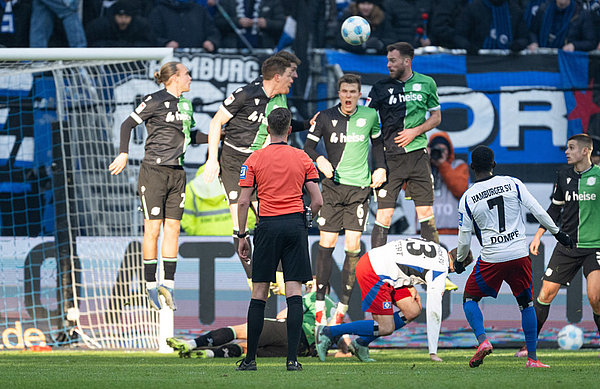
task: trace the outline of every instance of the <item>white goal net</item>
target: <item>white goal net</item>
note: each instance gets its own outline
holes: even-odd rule
[[[111,176],[107,167],[118,153],[118,127],[143,96],[122,100],[124,84],[139,79],[152,93],[157,87],[149,82],[149,75],[160,66],[161,62],[172,55],[172,49],[3,49],[0,53],[0,151],[0,207],[2,212],[0,246],[0,331],[9,331],[0,348],[21,348],[44,343],[51,345],[79,344],[94,348],[159,348],[159,315],[149,308],[144,289],[141,244],[143,221],[138,209],[136,186],[138,167],[133,161],[121,175]],[[133,142],[142,145],[144,129],[142,125],[133,132]]]

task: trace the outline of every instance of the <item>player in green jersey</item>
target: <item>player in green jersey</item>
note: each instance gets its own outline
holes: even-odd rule
[[[305,146],[305,151],[317,164],[318,169],[325,175],[322,185],[324,203],[317,220],[320,231],[320,239],[316,265],[317,287],[317,307],[316,319],[319,324],[325,324],[324,312],[325,308],[324,298],[332,268],[332,256],[340,231],[345,229],[345,242],[344,246],[346,254],[342,272],[342,291],[339,295],[339,302],[335,317],[336,324],[342,323],[348,307],[348,303],[356,280],[355,269],[360,257],[360,239],[366,225],[368,214],[368,199],[371,188],[378,188],[386,179],[385,160],[383,156],[383,145],[378,116],[374,109],[357,105],[361,92],[361,83],[359,75],[347,74],[338,79],[338,96],[341,103],[322,112],[317,116],[315,124],[309,129]],[[369,156],[370,142],[373,146],[374,171],[372,176],[369,165]],[[327,157],[318,153],[315,148],[322,138],[324,142]]]
[[[548,316],[550,305],[557,294],[561,285],[568,285],[581,267],[587,282],[587,296],[593,311],[594,320],[600,332],[600,167],[590,162],[593,149],[593,140],[586,134],[578,134],[569,138],[565,153],[569,167],[558,171],[548,213],[556,223],[560,218],[562,225],[562,230],[568,234],[575,243],[575,247],[567,247],[557,242],[545,272],[541,289],[534,303],[537,319],[537,330],[539,334]],[[538,255],[541,237],[546,230],[540,227],[530,245],[531,254]],[[520,357],[528,355],[524,347],[515,355]]]
[[[429,156],[427,152],[427,140],[426,133],[441,123],[440,106],[435,81],[430,77],[411,70],[414,53],[413,47],[405,42],[397,42],[387,47],[388,68],[390,77],[377,82],[373,85],[367,101],[367,105],[378,110],[382,125],[385,154],[388,171],[387,181],[375,192],[378,205],[376,220],[371,237],[373,248],[385,245],[397,198],[403,185],[406,183],[406,195],[414,201],[422,237],[438,243],[439,239],[433,216],[433,186]]]

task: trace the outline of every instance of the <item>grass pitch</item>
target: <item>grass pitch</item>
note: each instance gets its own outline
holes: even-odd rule
[[[440,350],[439,354],[445,361],[441,363],[430,362],[426,350],[375,350],[370,353],[377,362],[363,363],[354,358],[329,358],[324,364],[316,358],[300,358],[304,370],[300,372],[286,372],[284,358],[263,358],[258,360],[258,372],[235,372],[235,359],[179,359],[175,353],[168,355],[146,352],[125,352],[55,351],[48,353],[16,352],[0,352],[0,382],[2,388],[76,388],[80,389],[101,388],[230,388],[265,388],[280,389],[303,388],[359,388],[363,389],[386,388],[477,388],[484,389],[507,388],[600,388],[598,374],[600,363],[597,351],[577,351],[541,350],[540,359],[550,365],[551,369],[525,369],[525,360],[513,357],[514,350],[495,350],[479,368],[468,368],[468,362],[475,350]]]

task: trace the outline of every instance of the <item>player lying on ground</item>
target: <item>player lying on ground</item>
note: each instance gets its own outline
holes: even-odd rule
[[[350,351],[362,361],[370,361],[368,345],[378,337],[388,335],[401,328],[418,316],[422,310],[420,299],[413,286],[417,284],[427,284],[427,329],[429,352],[432,360],[441,361],[437,354],[437,345],[441,323],[442,301],[447,273],[454,271],[453,263],[456,257],[455,250],[449,253],[438,244],[420,239],[409,238],[405,240],[398,240],[371,250],[360,258],[356,270],[356,276],[361,290],[363,303],[362,307],[364,312],[371,312],[373,320],[363,320],[329,327],[323,326],[316,326],[316,347],[320,360],[324,361],[330,345],[345,333],[361,336],[350,343]],[[393,305],[401,309],[394,314]],[[471,255],[464,262],[473,261]]]
[[[220,328],[209,332],[191,340],[186,340],[179,338],[168,338],[167,342],[175,351],[179,351],[179,356],[186,358],[195,355],[202,358],[221,357],[240,357],[246,350],[246,342],[238,342],[247,339],[247,322],[239,325]],[[287,357],[287,327],[286,323],[287,309],[283,309],[278,315],[276,319],[264,319],[264,327],[259,340],[257,356],[262,357]],[[302,328],[303,332],[298,350],[298,356],[316,356],[314,332],[315,328],[315,292],[305,294],[303,298],[304,311]],[[329,297],[325,296],[326,312],[330,312],[336,305]],[[235,339],[239,341],[234,343]]]
[[[552,219],[530,193],[520,180],[509,176],[493,176],[493,170],[496,165],[493,151],[485,146],[476,146],[471,155],[471,167],[474,171],[476,180],[470,188],[464,193],[459,202],[459,228],[456,269],[460,273],[467,265],[462,262],[470,251],[471,236],[474,231],[482,248],[477,262],[465,285],[463,304],[465,315],[479,343],[477,351],[469,363],[469,367],[478,367],[493,348],[486,336],[483,321],[483,316],[478,304],[481,298],[488,296],[496,298],[503,281],[507,282],[517,301],[522,317],[522,325],[529,355],[526,367],[548,367],[537,360],[536,351],[537,338],[536,327],[536,313],[532,304],[532,270],[525,233],[524,217],[522,206],[526,207],[542,225],[554,235],[558,241],[565,245],[572,245],[570,237],[565,233],[560,231]]]

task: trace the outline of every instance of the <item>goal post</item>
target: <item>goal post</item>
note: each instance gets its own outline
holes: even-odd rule
[[[44,342],[51,345],[83,344],[92,348],[159,349],[159,314],[151,309],[145,296],[141,247],[143,220],[137,209],[136,183],[139,167],[134,160],[119,176],[111,176],[107,167],[118,153],[118,135],[116,128],[125,117],[117,117],[121,112],[132,111],[137,101],[122,102],[117,98],[124,83],[134,80],[147,80],[154,70],[174,54],[171,48],[0,49],[0,121],[5,120],[0,135],[0,206],[2,211],[0,251],[0,328],[36,329],[42,333]],[[17,337],[7,347],[28,345]],[[141,143],[143,126],[135,130]],[[157,88],[147,83],[148,94]]]

